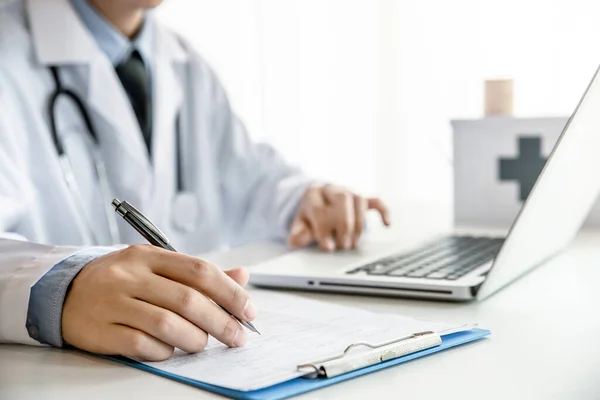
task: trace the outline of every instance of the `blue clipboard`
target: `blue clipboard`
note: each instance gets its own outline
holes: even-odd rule
[[[298,378],[269,387],[252,391],[239,391],[209,384],[169,373],[123,357],[103,357],[111,360],[145,371],[189,385],[235,399],[262,400],[277,400],[289,398],[294,396],[328,386],[399,364],[484,338],[490,334],[489,330],[475,328],[470,330],[464,331],[442,336],[442,344],[437,346],[409,354],[331,378],[317,378],[313,379],[303,378]]]

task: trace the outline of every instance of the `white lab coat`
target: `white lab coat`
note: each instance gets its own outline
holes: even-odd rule
[[[155,57],[152,64],[154,111],[153,160],[149,159],[135,115],[112,66],[73,11],[68,0],[22,0],[0,7],[0,238],[0,342],[38,343],[30,339],[25,326],[30,287],[54,265],[86,245],[82,220],[74,210],[73,198],[65,184],[49,129],[48,99],[55,86],[47,66],[59,65],[63,85],[75,91],[86,103],[101,142],[100,151],[105,162],[114,197],[135,204],[167,234],[179,251],[195,254],[250,240],[285,236],[287,225],[302,194],[310,181],[288,165],[269,147],[252,143],[241,123],[232,112],[224,91],[214,74],[201,58],[176,36],[157,23],[155,35]],[[89,155],[89,136],[79,115],[71,104],[62,100],[57,107],[59,132],[72,162],[88,215],[100,236],[108,240],[108,229],[102,203],[110,200],[100,198]],[[190,112],[183,125],[185,186],[196,193],[200,201],[200,223],[195,233],[183,234],[172,228],[171,205],[176,190],[175,167],[175,119],[180,109]],[[145,242],[132,228],[119,221],[121,240],[126,244]],[[9,238],[19,237],[23,242],[14,241]]]

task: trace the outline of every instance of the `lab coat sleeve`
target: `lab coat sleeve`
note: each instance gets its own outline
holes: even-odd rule
[[[221,194],[224,212],[229,226],[230,242],[234,245],[262,239],[283,239],[287,237],[291,222],[297,211],[302,195],[308,187],[316,182],[303,174],[300,169],[288,164],[277,151],[267,144],[252,141],[242,122],[234,113],[223,88],[213,74],[215,114],[213,132],[218,136],[217,157],[221,186]]]
[[[26,328],[30,293],[31,287],[52,267],[75,253],[78,249],[66,247],[57,247],[38,244],[20,240],[0,239],[0,343],[18,343],[40,345],[38,341],[31,338]]]
[[[32,344],[41,344],[29,336],[26,326],[30,293],[31,287],[55,265],[81,249],[72,247],[59,247],[28,242],[20,233],[19,224],[27,215],[27,210],[21,200],[24,194],[23,186],[28,178],[26,160],[23,154],[24,143],[18,140],[24,140],[26,132],[17,112],[13,109],[15,102],[10,100],[3,89],[0,72],[0,342]]]

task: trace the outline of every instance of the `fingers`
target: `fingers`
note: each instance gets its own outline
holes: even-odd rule
[[[237,268],[231,270],[225,271],[225,275],[226,274],[240,285],[240,286],[245,287],[247,284],[249,280],[249,272],[244,268]]]
[[[354,207],[355,219],[354,232],[352,246],[353,248],[357,247],[360,237],[362,234],[364,227],[365,214],[368,208],[368,201],[364,198],[360,196],[354,195]]]
[[[334,232],[332,224],[328,220],[323,210],[314,210],[307,213],[307,220],[316,242],[318,243],[322,250],[329,252],[334,251],[336,247],[333,237]]]
[[[333,226],[336,235],[338,248],[349,250],[352,246],[355,224],[354,201],[353,196],[350,192],[328,185],[323,189],[324,197],[330,206],[329,210],[330,218],[333,218]]]
[[[252,303],[248,294],[239,284],[221,270],[210,263],[197,258],[153,247],[139,246],[130,246],[131,251],[141,253],[146,252],[150,254],[138,254],[139,257],[146,257],[148,267],[156,274],[198,290],[239,318],[248,321],[254,320],[257,315],[256,309]]]
[[[112,355],[116,354],[146,361],[160,361],[168,359],[173,355],[174,347],[162,342],[148,334],[136,329],[126,326],[116,324],[112,324],[102,332],[103,337],[103,341],[98,343],[100,347],[85,349],[94,353]]]
[[[369,210],[373,209],[378,211],[381,216],[383,222],[386,226],[390,226],[391,224],[390,218],[389,215],[389,211],[385,204],[380,199],[376,198],[371,198],[369,199],[368,200],[368,208]]]
[[[295,218],[291,226],[290,230],[290,234],[288,238],[288,242],[291,246],[299,248],[300,247],[305,247],[311,244],[315,240],[311,231],[309,223],[300,213]]]
[[[202,351],[206,346],[208,339],[207,334],[196,326],[175,312],[170,311],[171,307],[167,307],[159,301],[148,302],[130,298],[116,311],[115,322],[121,325],[125,325],[147,334],[172,347],[180,348],[182,350],[189,353],[196,353]],[[150,291],[161,297],[170,291],[163,290],[169,288],[169,284],[155,284],[156,291]],[[162,279],[166,281],[166,278],[156,277],[156,280]],[[172,282],[173,287],[176,283]]]
[[[321,189],[317,188],[309,188],[303,200],[304,205],[301,215],[309,227],[315,240],[323,250],[330,252],[335,249],[335,243],[333,239],[334,227],[331,216],[328,213],[327,204]]]
[[[142,320],[133,325],[127,324],[150,334],[165,342],[188,352],[200,352],[206,345],[206,332],[221,342],[231,347],[242,347],[246,341],[246,333],[243,327],[228,314],[202,294],[191,288],[159,276],[153,275],[148,278],[147,286],[158,290],[141,290],[135,294],[137,298],[152,304],[154,309],[137,305],[131,308],[138,311],[141,315],[127,315],[127,322],[136,319]],[[173,335],[189,336],[185,338],[179,337]],[[140,301],[136,302],[146,304]]]
[[[383,202],[377,198],[366,199],[341,188],[331,185],[327,185],[319,188],[314,187],[307,190],[302,201],[299,211],[292,224],[288,241],[293,247],[304,247],[316,241],[323,250],[332,251],[337,248],[348,249],[356,247],[364,229],[366,210],[375,209],[380,213],[383,222],[386,226],[390,225],[389,211]]]

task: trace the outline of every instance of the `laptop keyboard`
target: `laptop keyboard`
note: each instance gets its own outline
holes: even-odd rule
[[[417,278],[455,280],[467,274],[482,265],[494,259],[505,239],[467,236],[451,236],[442,238],[409,252],[394,255],[360,267],[347,272],[349,274],[364,272],[369,275]]]

